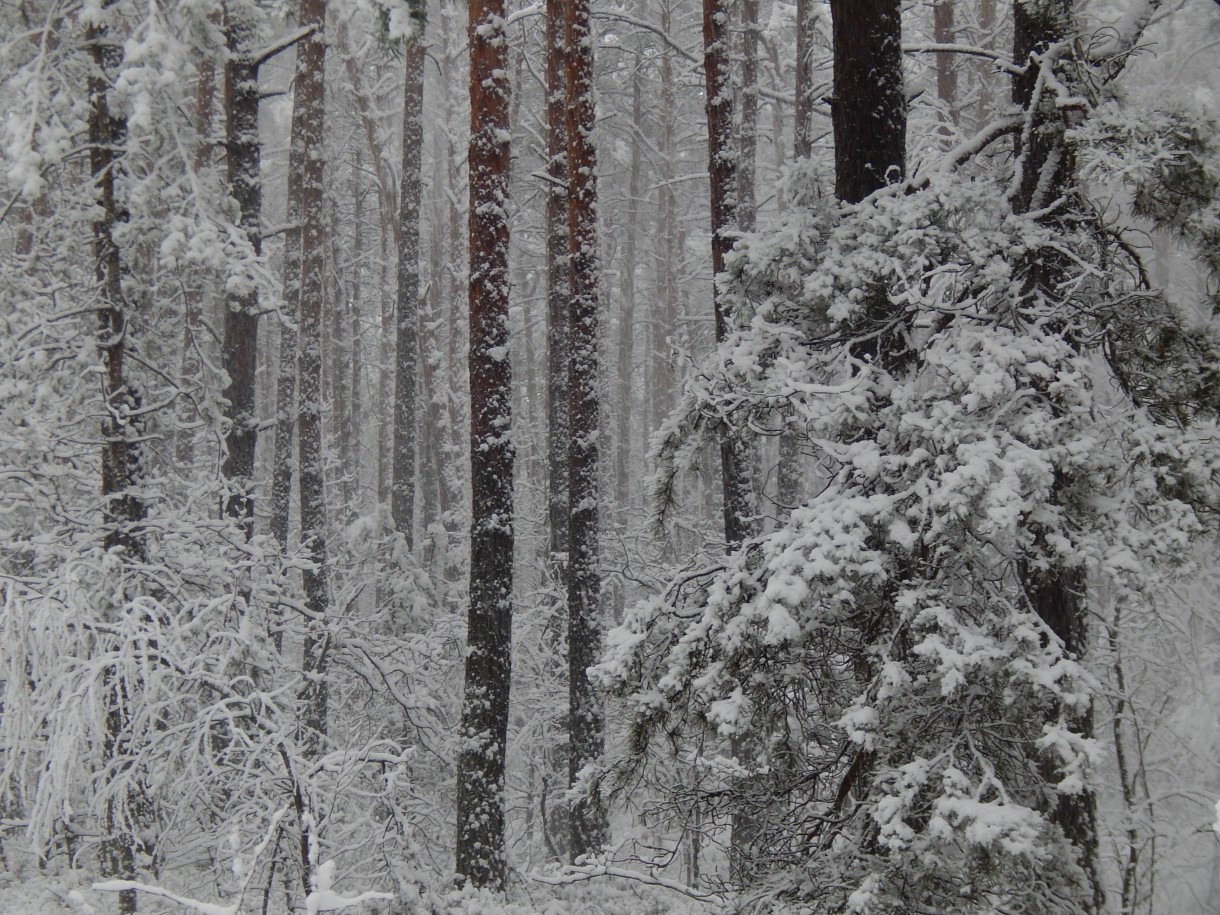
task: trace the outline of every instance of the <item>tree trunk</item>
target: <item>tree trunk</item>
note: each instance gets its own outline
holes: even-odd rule
[[[548,464],[547,485],[550,565],[557,592],[566,600],[569,541],[568,519],[569,507],[568,459],[570,436],[568,412],[568,306],[569,284],[567,204],[567,136],[564,110],[567,103],[564,55],[565,0],[547,0],[546,9],[547,150],[545,214],[546,234],[547,308],[547,360]]]
[[[600,701],[588,678],[587,669],[596,663],[600,652],[599,487],[599,420],[598,297],[599,277],[597,218],[596,156],[592,140],[595,117],[593,94],[593,41],[588,0],[566,0],[565,9],[566,120],[568,179],[568,249],[571,292],[568,323],[569,489],[568,659],[569,663],[569,786],[582,768],[602,755],[604,719]],[[569,854],[573,857],[600,852],[607,830],[604,811],[588,802],[577,802],[571,810]]]
[[[111,112],[109,94],[121,63],[121,43],[110,35],[107,21],[113,3],[103,3],[102,20],[88,25],[86,36],[93,63],[88,85],[91,107],[89,118],[89,162],[98,212],[92,227],[99,302],[98,350],[103,370],[101,377],[105,415],[102,421],[101,492],[104,505],[104,549],[117,553],[123,563],[145,559],[139,528],[146,517],[146,507],[133,490],[139,478],[140,397],[125,375],[125,356],[131,336],[129,308],[122,291],[123,264],[114,229],[128,218],[115,194],[127,138],[127,120]],[[137,839],[134,833],[134,812],[122,794],[106,800],[99,862],[102,877],[134,880]],[[129,701],[119,671],[109,667],[103,673],[106,715],[102,765],[113,766],[127,754]],[[119,912],[123,915],[136,912],[136,892],[129,890],[119,893]]]
[[[284,297],[279,323],[280,337],[276,398],[276,416],[274,432],[270,530],[282,550],[287,551],[294,463],[294,434],[297,424],[297,390],[301,281],[301,254],[302,184],[307,152],[305,130],[303,85],[294,81],[294,87],[286,194],[286,222],[288,227],[284,235],[283,273]]]
[[[412,14],[416,17],[415,27],[404,43],[403,147],[399,191],[399,231],[393,467],[391,510],[396,530],[405,536],[408,548],[414,544],[413,526],[415,513],[418,424],[418,400],[420,252],[420,213],[422,186],[424,31],[423,11],[421,7]]]
[[[958,84],[957,69],[958,55],[948,51],[938,51],[936,55],[937,90],[939,99],[943,106],[942,118],[949,122],[940,129],[947,139],[951,139],[960,120],[957,95]],[[933,39],[936,44],[953,44],[956,40],[956,30],[953,0],[938,0],[933,7]]]
[[[315,29],[299,46],[295,80],[296,91],[294,117],[299,118],[304,160],[300,180],[301,221],[299,354],[298,359],[299,406],[298,429],[299,470],[298,477],[302,541],[311,564],[303,573],[306,608],[309,616],[302,661],[306,684],[302,691],[304,743],[308,755],[317,756],[326,733],[327,693],[325,678],[328,647],[326,618],[329,610],[328,556],[325,536],[324,457],[321,416],[323,399],[322,382],[323,317],[326,312],[324,271],[326,242],[324,182],[325,105],[324,89],[326,0],[301,0],[301,24]]]
[[[994,62],[981,58],[975,62],[974,70],[979,85],[975,110],[975,130],[980,129],[992,117],[994,105],[994,90],[993,86],[996,76]],[[996,0],[980,0],[978,11],[979,34],[976,42],[979,47],[990,48],[994,45],[991,32],[995,29],[996,11]]]
[[[1037,5],[1013,2],[1013,61],[1026,69],[1013,77],[1013,102],[1027,113],[1026,129],[1017,139],[1015,155],[1018,171],[1011,203],[1015,212],[1024,213],[1042,209],[1074,190],[1075,162],[1064,135],[1066,124],[1053,99],[1039,96],[1043,68],[1032,57],[1069,38],[1073,31],[1072,0],[1054,0]],[[1082,659],[1087,649],[1087,622],[1085,602],[1087,583],[1080,570],[1063,568],[1034,569],[1025,564],[1018,570],[1031,607],[1062,642],[1066,654]],[[1084,901],[1084,910],[1092,914],[1104,910],[1104,897],[1097,865],[1098,847],[1095,795],[1089,789],[1073,794],[1059,794],[1051,817],[1075,848],[1092,897]],[[1032,298],[1042,295],[1054,297],[1072,265],[1050,258],[1042,257],[1020,263],[1025,293]],[[1085,737],[1093,736],[1092,709],[1074,716],[1073,727]],[[1052,784],[1060,778],[1052,765],[1043,764],[1043,776]],[[1062,215],[1053,212],[1041,218],[1053,223],[1064,221]],[[1069,481],[1056,478],[1053,492],[1063,491]],[[1048,709],[1048,721],[1057,720],[1060,709]],[[1046,547],[1035,531],[1035,545]]]
[[[751,232],[755,230],[757,214],[756,191],[757,128],[758,114],[759,0],[741,0],[742,47],[740,109],[736,188],[737,197],[734,212],[738,229],[743,232]]]
[[[507,871],[504,830],[505,770],[511,654],[514,523],[513,490],[514,448],[511,436],[511,370],[509,357],[508,270],[509,84],[503,0],[470,0],[468,26],[470,55],[469,232],[470,265],[469,306],[470,461],[473,508],[470,533],[470,575],[467,649],[457,788],[457,872],[478,887],[503,890]]]
[[[205,56],[197,63],[196,118],[198,141],[193,159],[194,176],[202,176],[212,165],[212,126],[215,96],[216,71],[215,62],[211,57]],[[192,392],[198,382],[201,366],[198,329],[202,321],[205,285],[201,281],[186,284],[183,303],[185,308],[180,369],[180,384]],[[175,459],[180,468],[190,468],[194,460],[194,441],[199,415],[193,395],[180,398],[178,410],[178,427],[175,433]]]
[[[247,240],[250,263],[239,265],[236,276],[230,276],[227,288],[222,360],[229,382],[225,390],[226,454],[222,469],[227,489],[224,513],[241,523],[248,541],[254,533],[253,477],[257,442],[256,379],[258,345],[259,295],[253,262],[261,256],[261,203],[260,150],[258,130],[259,98],[259,65],[251,56],[255,29],[244,4],[229,2],[225,8],[227,58],[224,71],[224,100],[226,124],[226,159],[229,191],[238,206],[238,227]]]
[[[807,160],[813,152],[813,47],[816,34],[816,14],[813,0],[798,0],[796,9],[797,25],[797,54],[795,78],[795,104],[793,138],[794,160]],[[801,497],[802,484],[800,435],[797,431],[784,431],[780,436],[777,463],[777,513],[782,519],[797,505]],[[806,200],[802,204],[809,205],[810,201]]]
[[[677,179],[676,156],[676,113],[673,51],[666,45],[660,52],[660,130],[659,143],[661,179],[658,187],[657,228],[658,243],[655,261],[657,293],[650,309],[649,334],[649,381],[647,395],[650,408],[648,428],[655,431],[663,422],[672,401],[673,373],[670,363],[668,337],[675,325],[678,303],[678,283],[676,273],[681,255],[678,240],[677,200],[674,186]],[[669,34],[672,27],[672,0],[661,0],[660,24],[663,34]]]
[[[617,457],[615,471],[615,499],[619,512],[619,529],[625,531],[632,490],[630,483],[633,451],[633,428],[640,425],[640,418],[633,406],[634,339],[637,295],[637,269],[640,221],[640,200],[644,193],[643,182],[644,78],[640,67],[633,67],[631,79],[632,110],[627,210],[622,266],[622,309],[619,332],[618,369]],[[636,4],[637,15],[643,15],[648,10],[643,2]]]
[[[808,158],[812,152],[813,113],[814,109],[813,84],[814,63],[813,58],[813,47],[816,36],[816,11],[813,0],[797,0],[796,14],[797,18],[794,127],[794,155],[796,159]]]
[[[893,181],[901,179],[905,166],[906,104],[903,92],[901,40],[901,3],[896,0],[831,0],[834,62],[833,121],[835,152],[836,197],[847,203],[856,203]]]
[[[728,59],[727,26],[729,11],[726,0],[703,0],[704,65],[711,209],[711,241],[713,274],[717,277],[724,271],[726,256],[733,246],[732,232],[735,227],[734,203],[737,175],[733,133],[733,114]],[[725,430],[720,443],[725,541],[731,548],[749,537],[751,520],[749,467],[748,450],[740,438]],[[718,289],[714,295],[715,336],[718,344],[727,337],[728,322]]]
[[[892,182],[901,181],[905,171],[906,114],[901,45],[901,0],[831,0],[834,61],[834,84],[832,114],[835,149],[836,195],[840,201],[854,205]],[[894,369],[907,357],[907,335],[897,320],[884,289],[870,290],[866,303],[862,342],[853,347],[859,358],[877,360]]]

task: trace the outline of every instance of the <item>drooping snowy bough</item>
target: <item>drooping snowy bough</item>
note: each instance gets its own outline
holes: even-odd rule
[[[776,529],[747,541],[721,568],[688,571],[660,597],[636,608],[611,635],[598,678],[628,702],[626,751],[602,772],[601,791],[651,783],[658,818],[701,809],[701,822],[724,825],[743,808],[757,821],[757,882],[740,888],[747,908],[789,899],[814,912],[1079,912],[1096,905],[1088,854],[1063,825],[1064,804],[1092,789],[1094,672],[1048,623],[1041,582],[1054,580],[1085,620],[1103,584],[1108,601],[1139,605],[1190,564],[1192,542],[1214,518],[1220,455],[1216,422],[1220,337],[1214,317],[1193,317],[1150,286],[1125,227],[1103,217],[1076,183],[1035,211],[1013,204],[1013,171],[975,174],[925,168],[921,176],[825,214],[799,208],[777,229],[744,238],[730,267],[737,329],[693,378],[659,442],[658,501],[664,510],[673,477],[721,427],[799,436],[812,486]],[[1130,203],[1126,212],[1170,224],[1195,243],[1204,266],[1216,266],[1218,174],[1206,127],[1176,115],[1131,114],[1091,101],[1061,141],[1093,188]],[[749,772],[729,757],[731,741],[745,735],[766,752]],[[873,361],[868,339],[903,340],[902,359]],[[880,288],[893,308],[882,323],[865,304]],[[1029,265],[1056,264],[1054,283],[1030,283]]]

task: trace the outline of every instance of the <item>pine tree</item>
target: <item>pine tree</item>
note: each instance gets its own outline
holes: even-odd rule
[[[480,887],[503,890],[507,874],[504,827],[505,805],[505,766],[511,669],[513,553],[514,544],[512,406],[510,362],[508,356],[508,263],[509,83],[502,0],[474,0],[469,6],[471,136],[468,156],[470,193],[469,368],[471,399],[471,472],[473,507],[470,532],[470,584],[464,693],[457,781],[457,873]]]

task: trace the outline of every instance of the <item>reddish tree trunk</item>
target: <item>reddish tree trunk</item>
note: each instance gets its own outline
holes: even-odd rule
[[[569,504],[568,455],[570,436],[568,412],[568,306],[569,284],[567,204],[566,75],[564,65],[564,0],[546,0],[547,151],[545,216],[546,230],[547,310],[548,343],[547,352],[548,468],[547,482],[550,561],[557,591],[566,598],[569,539],[568,520]]]
[[[259,296],[252,265],[241,265],[238,276],[227,285],[222,360],[229,382],[225,390],[226,456],[221,470],[229,489],[224,506],[227,515],[241,522],[248,541],[254,534],[254,508],[252,494],[258,423],[256,408],[256,377],[258,342]],[[260,148],[258,132],[259,97],[258,92],[259,65],[251,55],[254,27],[247,17],[249,12],[241,3],[226,4],[226,41],[229,54],[224,72],[224,102],[226,122],[226,160],[229,191],[238,206],[238,227],[248,242],[250,259],[261,256],[261,205]]]
[[[476,886],[500,890],[505,886],[504,797],[511,649],[514,520],[513,495],[514,448],[511,436],[511,374],[509,357],[508,268],[509,84],[503,0],[469,0],[469,19],[471,131],[468,157],[470,196],[468,224],[470,253],[469,304],[470,461],[473,505],[470,535],[470,575],[467,649],[457,790],[457,872]]]

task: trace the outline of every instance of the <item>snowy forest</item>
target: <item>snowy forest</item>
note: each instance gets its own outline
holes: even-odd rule
[[[379,913],[383,915],[1207,915],[1220,906],[1220,0],[0,0],[0,915]]]

